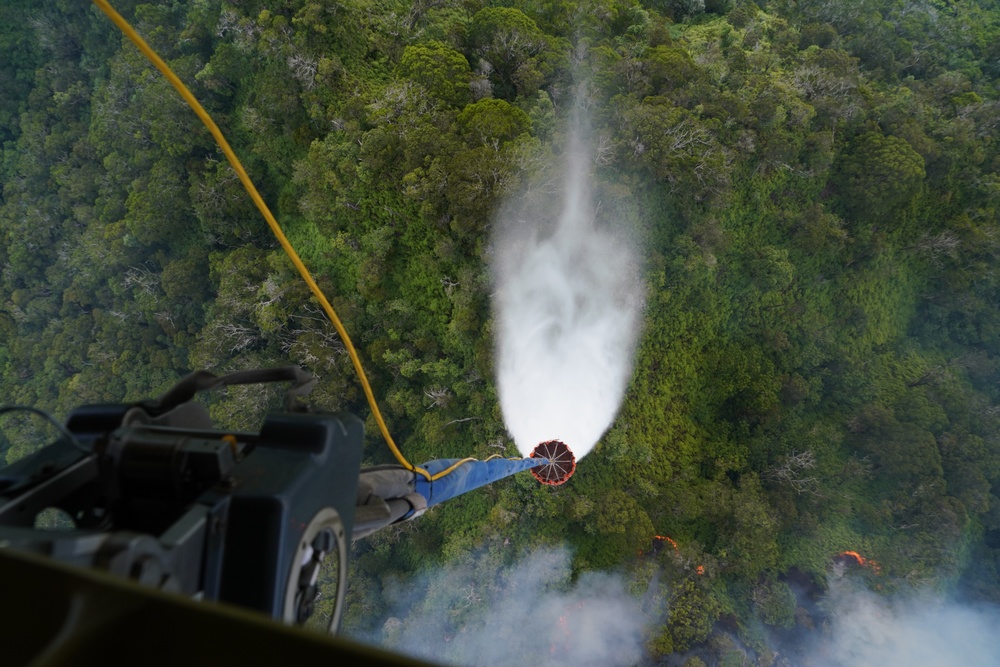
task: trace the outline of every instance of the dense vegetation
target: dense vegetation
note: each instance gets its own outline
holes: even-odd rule
[[[500,567],[537,544],[571,544],[576,571],[623,567],[641,588],[657,569],[672,611],[648,643],[653,656],[699,645],[720,618],[768,663],[759,628],[800,623],[785,578],[795,571],[821,584],[834,555],[851,548],[881,563],[876,586],[955,585],[977,599],[1000,600],[1000,107],[1000,5],[994,0],[776,0],[758,3],[727,0],[340,0],[193,0],[145,4],[124,0],[118,6],[211,110],[356,339],[393,432],[412,460],[514,451],[503,430],[493,383],[487,246],[492,214],[534,168],[559,152],[574,88],[588,80],[585,105],[594,127],[594,163],[601,190],[641,212],[648,307],[633,380],[618,421],[565,488],[542,488],[526,475],[448,503],[403,531],[384,531],[356,549],[348,625],[383,605],[382,588],[428,564],[485,554]],[[136,399],[156,394],[189,369],[233,370],[297,362],[321,377],[316,404],[368,415],[347,357],[207,134],[170,87],[88,2],[5,0],[0,8],[0,267],[2,399],[65,413],[79,403]],[[275,399],[268,392],[243,390],[216,397],[209,408],[219,423],[254,428]],[[35,422],[8,418],[2,456],[12,461],[38,440]],[[389,462],[389,455],[370,427],[367,462]],[[670,535],[680,547],[648,555],[654,534]],[[455,617],[478,613],[469,603]]]

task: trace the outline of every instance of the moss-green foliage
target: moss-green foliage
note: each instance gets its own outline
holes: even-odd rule
[[[641,239],[647,305],[631,383],[616,424],[563,488],[543,488],[524,475],[436,509],[405,530],[376,535],[359,548],[349,614],[354,624],[383,609],[394,582],[425,566],[477,550],[506,563],[538,543],[572,545],[575,568],[658,567],[671,611],[648,642],[652,653],[686,650],[709,637],[720,613],[730,615],[748,637],[794,622],[794,602],[780,575],[794,567],[820,580],[834,555],[851,548],[882,564],[878,584],[963,581],[968,591],[988,599],[999,595],[1000,317],[997,312],[1000,192],[1000,11],[990,1],[937,7],[839,0],[769,3],[611,0],[486,2],[207,2],[119,5],[214,115],[353,335],[393,433],[411,459],[514,453],[501,422],[494,383],[487,238],[500,203],[561,150],[575,84],[584,79],[594,147],[595,189],[603,205],[621,201],[622,230]],[[369,415],[340,339],[318,311],[209,138],[166,83],[85,3],[16,2],[0,7],[0,235],[0,359],[5,403],[29,403],[64,414],[78,403],[148,398],[194,366],[224,371],[298,362],[319,376],[316,405]],[[215,397],[209,409],[221,425],[254,429],[277,396],[246,388]],[[15,458],[43,440],[30,420],[9,419],[2,458]],[[368,417],[367,463],[392,461]],[[717,649],[722,664],[749,659],[741,648]],[[654,534],[669,535],[680,545],[652,552]]]
[[[845,191],[845,204],[853,211],[858,211],[870,216],[884,216],[908,205],[915,198],[926,175],[924,158],[912,148],[905,139],[892,136],[886,137],[874,132],[869,132],[855,138],[855,144],[840,165],[842,186]]]
[[[701,586],[693,579],[687,578],[672,593],[669,602],[669,613],[666,628],[672,640],[673,651],[682,652],[707,639],[711,632],[713,623],[719,611],[719,603]]]
[[[453,106],[462,107],[468,102],[471,95],[471,73],[468,62],[461,53],[438,41],[430,41],[423,44],[408,46],[404,49],[399,69],[401,75],[423,85],[428,93]]]
[[[787,628],[795,626],[795,611],[797,604],[795,595],[791,588],[786,583],[773,581],[765,581],[755,589],[753,599],[756,610],[762,621],[769,625]]]

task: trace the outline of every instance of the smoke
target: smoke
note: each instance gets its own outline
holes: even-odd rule
[[[530,184],[526,194],[506,204],[495,226],[493,268],[496,285],[495,293],[497,369],[500,404],[507,428],[523,455],[528,455],[538,443],[556,438],[568,444],[578,459],[587,454],[611,424],[619,408],[630,374],[642,303],[640,282],[635,252],[626,237],[622,223],[593,205],[590,154],[584,138],[584,122],[574,117],[570,143],[554,180],[564,184],[560,191],[546,193],[545,176]]]
[[[452,564],[408,582],[389,587],[385,593],[395,595],[389,614],[375,634],[353,638],[436,663],[478,666],[571,665],[575,667],[610,667],[635,664],[643,656],[643,634],[650,620],[640,610],[640,601],[630,596],[623,578],[603,573],[585,573],[571,584],[570,556],[565,548],[536,549],[513,567],[497,568],[494,554],[483,554],[462,564]]]
[[[841,667],[876,664],[880,667],[994,667],[1000,663],[1000,609],[990,606],[964,604],[935,593],[925,592],[902,594],[886,598],[863,589],[847,579],[832,579],[826,598],[822,603],[829,620],[819,637],[812,637],[803,642],[785,642],[777,647],[778,655],[784,657],[777,664],[823,667]]]

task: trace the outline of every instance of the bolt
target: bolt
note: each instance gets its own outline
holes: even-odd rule
[[[314,539],[312,543],[312,546],[315,551],[325,554],[331,552],[335,544],[335,538],[332,531],[328,528],[319,532]]]

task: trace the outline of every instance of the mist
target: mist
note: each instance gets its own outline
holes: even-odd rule
[[[832,581],[825,603],[831,615],[829,632],[807,651],[814,658],[808,662],[821,667],[839,667],[849,665],[876,665],[884,667],[994,667],[1000,663],[1000,610],[991,606],[964,604],[935,593],[925,592],[901,594],[888,598],[881,597],[846,579]]]
[[[564,441],[579,459],[588,453],[610,426],[620,406],[630,376],[642,302],[642,291],[636,252],[629,238],[628,227],[608,202],[593,202],[591,153],[586,136],[586,123],[576,114],[571,124],[569,143],[558,162],[503,207],[494,228],[492,269],[495,281],[496,347],[497,379],[500,403],[506,427],[523,455],[528,455],[540,442],[556,439]],[[550,181],[562,185],[548,189]]]
[[[482,553],[392,586],[384,594],[393,598],[375,633],[354,638],[435,663],[477,666],[571,665],[575,667],[611,667],[636,664],[643,656],[643,634],[654,621],[642,614],[641,601],[629,595],[625,580],[617,575],[587,572],[571,583],[571,556],[565,548],[538,548],[513,565],[502,568],[496,561],[497,553]]]
[[[826,593],[816,601],[799,598],[799,603],[811,608],[812,622],[792,629],[772,631],[769,643],[778,667],[854,667],[871,665],[881,667],[994,667],[1000,663],[1000,607],[964,602],[944,592],[928,590],[910,590],[889,595],[876,594],[855,578],[846,577],[835,569],[828,579]]]

